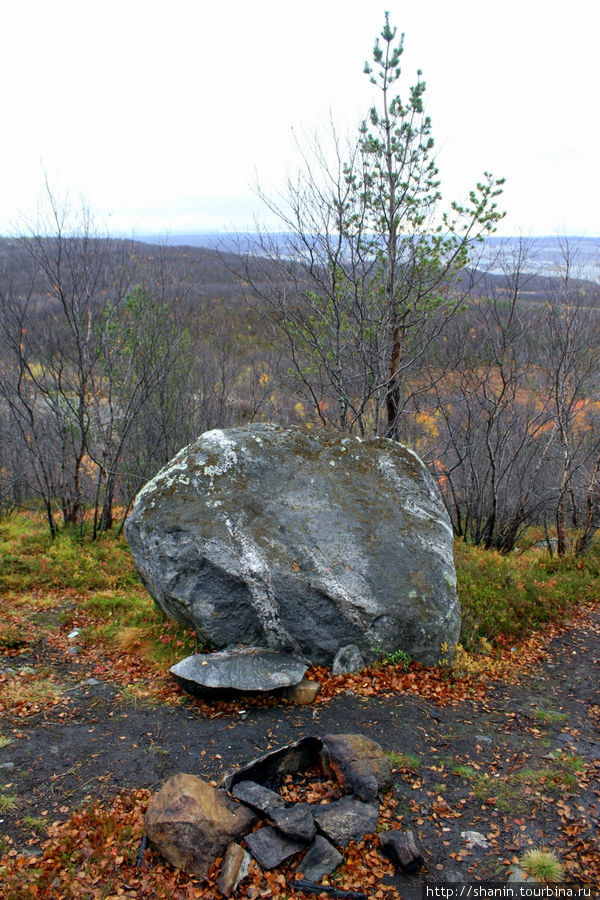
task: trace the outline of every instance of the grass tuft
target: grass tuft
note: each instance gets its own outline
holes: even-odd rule
[[[23,819],[24,826],[31,832],[38,835],[46,834],[49,822],[45,818],[27,815]]]
[[[386,754],[389,760],[391,767],[397,769],[402,769],[415,772],[421,767],[422,762],[420,757],[416,754],[391,751]]]
[[[13,811],[17,808],[18,804],[18,799],[16,796],[2,793],[0,791],[0,813]]]
[[[537,709],[534,713],[535,718],[544,724],[555,724],[559,722],[566,721],[568,718],[567,714],[556,711]]]
[[[551,851],[547,851],[541,850],[530,850],[523,855],[520,861],[520,866],[532,877],[539,881],[554,884],[564,882],[565,871],[563,866],[555,853]]]

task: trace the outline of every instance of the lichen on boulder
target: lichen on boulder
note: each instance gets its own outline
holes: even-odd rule
[[[207,432],[177,454],[139,493],[125,529],[140,577],[159,607],[217,649],[236,644],[260,646],[290,653],[311,663],[331,665],[339,648],[354,643],[368,663],[379,655],[401,649],[416,660],[431,664],[439,660],[441,643],[451,645],[458,640],[460,621],[452,548],[452,530],[437,487],[418,456],[400,444],[384,439],[365,440],[324,429],[285,428],[263,424]]]

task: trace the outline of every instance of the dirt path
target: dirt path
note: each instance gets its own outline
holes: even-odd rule
[[[175,707],[127,704],[118,687],[105,681],[77,680],[77,662],[56,658],[55,664],[71,675],[70,703],[66,715],[54,712],[2,723],[12,743],[0,748],[0,791],[17,797],[16,809],[0,812],[0,833],[25,854],[37,853],[36,821],[61,819],[90,799],[113,797],[119,788],[158,788],[165,778],[182,770],[212,779],[266,751],[308,734],[361,732],[378,741],[390,754],[396,769],[399,827],[414,830],[425,854],[427,876],[396,879],[402,898],[419,897],[422,880],[504,880],[511,862],[529,847],[555,849],[575,880],[600,883],[599,817],[600,813],[600,695],[600,613],[596,609],[582,626],[570,627],[550,643],[541,669],[516,685],[492,684],[484,701],[441,707],[411,694],[363,697],[348,693],[312,706],[243,707],[207,718],[191,705]],[[484,837],[487,847],[471,847],[461,833],[474,830]]]

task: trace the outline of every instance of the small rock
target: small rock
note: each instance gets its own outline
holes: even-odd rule
[[[393,864],[407,874],[415,874],[424,864],[424,858],[412,831],[403,832],[394,830],[380,833],[379,838],[382,853],[391,860]]]
[[[99,680],[92,677],[85,679],[83,683],[88,685],[91,686],[97,685],[101,683]]]
[[[269,815],[269,819],[274,826],[287,837],[309,843],[316,836],[316,825],[308,803],[298,803],[289,808],[280,808],[272,810]]]
[[[9,770],[9,769],[13,769],[15,767],[15,763],[11,761],[10,761],[5,762],[0,764],[0,769]]]
[[[302,851],[306,846],[304,842],[291,840],[282,835],[274,828],[268,826],[245,836],[246,843],[254,857],[264,870],[275,868],[292,856]]]
[[[247,874],[250,862],[250,855],[237,843],[231,842],[228,847],[222,862],[217,882],[217,887],[222,896],[229,898]]]
[[[352,841],[359,841],[375,831],[379,814],[378,803],[364,803],[352,796],[347,796],[325,805],[314,806],[312,810],[314,819],[320,830],[328,838],[338,847],[346,847]]]
[[[231,792],[234,797],[253,809],[258,812],[269,813],[273,810],[284,806],[284,800],[279,794],[261,785],[251,781],[243,781],[234,785]]]
[[[513,867],[511,873],[507,879],[507,883],[530,883],[537,884],[536,879],[529,875],[523,870],[517,867]]]
[[[44,853],[43,849],[38,847],[25,847],[20,851],[21,855],[29,859],[36,859],[42,857]]]
[[[343,861],[343,856],[327,839],[320,835],[317,835],[313,843],[305,855],[298,867],[298,871],[301,871],[306,880],[318,882],[322,878],[332,873]]]
[[[443,877],[443,881],[450,883],[461,883],[465,881],[465,874],[461,871],[454,869],[449,870],[444,870]]]
[[[358,647],[352,643],[339,649],[336,654],[333,660],[331,669],[333,675],[349,674],[354,672],[359,671],[365,667],[365,661]]]
[[[307,705],[313,702],[322,689],[320,683],[312,680],[304,679],[296,685],[292,686],[286,690],[286,695],[287,699],[300,705]]]
[[[80,648],[76,646],[70,646],[69,645],[68,650],[69,655],[75,656],[76,655],[80,652]]]
[[[481,743],[492,744],[494,740],[490,737],[485,735],[479,734],[478,733],[475,737],[476,741],[477,741]]]
[[[485,836],[477,831],[465,831],[461,833],[461,837],[466,840],[470,848],[484,849],[488,849],[490,845]]]
[[[344,790],[351,791],[360,799],[366,802],[374,800],[380,790],[385,790],[393,785],[393,781],[390,762],[378,743],[363,735],[355,734],[344,734],[340,735],[326,735],[323,739],[323,747],[322,756],[325,766],[329,767]]]

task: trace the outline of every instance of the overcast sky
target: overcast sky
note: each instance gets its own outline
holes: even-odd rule
[[[265,217],[253,188],[257,178],[267,190],[278,191],[299,166],[293,133],[302,138],[325,126],[331,113],[341,129],[354,129],[371,102],[370,87],[361,69],[389,8],[392,22],[405,32],[403,83],[410,86],[419,67],[427,83],[426,106],[432,119],[444,195],[448,200],[465,198],[485,169],[506,177],[504,234],[555,234],[600,235],[600,135],[598,58],[599,0],[503,0],[502,4],[472,0],[430,0],[426,3],[368,0],[159,0],[22,0],[3,5],[0,65],[3,125],[0,146],[0,233],[11,233],[35,218],[45,174],[55,194],[77,205],[83,196],[101,227],[128,233],[252,230],[255,216]]]

